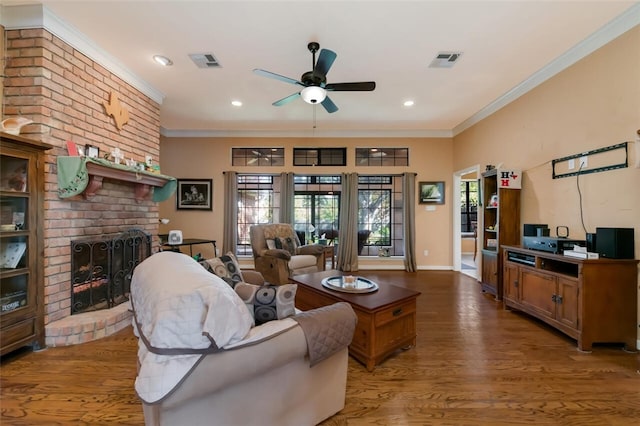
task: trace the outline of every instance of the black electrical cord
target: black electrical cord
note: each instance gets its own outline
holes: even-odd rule
[[[579,177],[584,164],[581,160],[580,162],[580,166],[577,173],[576,178],[576,183],[579,196],[580,217],[581,219],[582,226],[586,236],[587,232],[588,233],[584,222],[583,211],[582,195],[579,183]]]

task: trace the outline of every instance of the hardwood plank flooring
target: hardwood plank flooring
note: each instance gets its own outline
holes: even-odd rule
[[[552,425],[640,425],[640,354],[626,352],[619,346],[596,346],[590,354],[577,351],[575,341],[526,315],[503,310],[500,304],[481,292],[477,281],[462,274],[446,271],[422,271],[415,273],[392,271],[361,271],[360,275],[376,280],[419,290],[417,323],[418,335],[416,347],[396,353],[369,374],[362,365],[350,358],[345,409],[321,425],[502,425],[525,424]],[[0,369],[0,425],[35,425],[100,424],[143,425],[142,409],[133,388],[136,371],[137,341],[129,328],[113,336],[78,346],[51,348],[38,352],[22,351],[3,357]]]

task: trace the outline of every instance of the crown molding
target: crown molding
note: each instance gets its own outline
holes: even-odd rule
[[[452,138],[453,134],[451,130],[320,130],[316,129],[304,130],[294,130],[290,131],[282,130],[205,130],[167,129],[161,126],[160,131],[161,136],[167,137],[198,138],[277,138],[297,137],[318,138],[421,138]]]
[[[2,8],[2,23],[7,30],[43,28],[48,31],[125,81],[159,104],[163,102],[165,95],[153,87],[134,73],[75,28],[59,18],[43,5],[36,5],[6,6]]]
[[[640,3],[636,3],[620,15],[557,58],[492,102],[470,117],[453,128],[451,133],[455,136],[494,113],[503,107],[512,102],[544,82],[618,37],[640,24]]]

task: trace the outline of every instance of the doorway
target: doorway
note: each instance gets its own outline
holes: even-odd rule
[[[480,174],[480,165],[474,165],[474,166],[454,172],[453,181],[453,253],[453,270],[460,272],[477,279],[479,275],[479,264],[477,230],[478,223],[477,218],[473,216],[469,194],[464,194],[463,187],[468,191],[470,187],[478,186],[464,183],[475,181],[477,184]],[[465,213],[463,218],[463,209]]]

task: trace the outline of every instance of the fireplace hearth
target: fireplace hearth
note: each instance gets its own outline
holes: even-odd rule
[[[139,229],[133,229],[111,236],[92,237],[71,241],[71,315],[103,309],[109,309],[129,300],[130,285],[133,271],[138,264],[151,254],[151,235]]]

